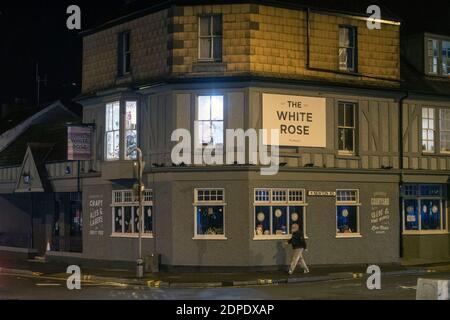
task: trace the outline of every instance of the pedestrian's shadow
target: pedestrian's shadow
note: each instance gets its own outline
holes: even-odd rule
[[[283,243],[280,241],[278,241],[276,247],[276,252],[273,258],[276,262],[276,265],[279,266],[285,266],[286,264],[286,259],[287,255],[286,250],[287,252],[287,247],[283,246]]]

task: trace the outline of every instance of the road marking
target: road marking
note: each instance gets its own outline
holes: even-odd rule
[[[61,286],[61,284],[53,283],[37,283],[36,286]]]
[[[417,286],[400,286],[402,285],[398,286],[403,289],[416,290],[417,290]]]

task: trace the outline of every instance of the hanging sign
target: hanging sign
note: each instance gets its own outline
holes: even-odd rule
[[[67,154],[68,160],[91,160],[91,128],[86,126],[68,126],[68,135]]]

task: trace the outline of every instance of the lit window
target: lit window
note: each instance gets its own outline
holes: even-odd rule
[[[354,154],[355,152],[356,119],[356,105],[353,103],[338,103],[338,149],[340,152]]]
[[[336,215],[337,227],[336,231],[338,236],[346,236],[359,235],[359,199],[358,190],[336,190]]]
[[[136,151],[132,151],[137,147],[137,105],[136,101],[126,101],[125,124],[125,143],[126,159],[136,159],[137,156]]]
[[[305,214],[306,210],[305,193],[305,189],[279,189],[259,188],[254,190],[255,235],[255,239],[282,238],[288,237],[291,232],[290,230],[293,224],[298,224],[300,229],[305,233]]]
[[[450,109],[440,109],[440,151],[445,153],[449,153],[450,151]]]
[[[450,75],[450,41],[442,41],[442,74],[445,76]]]
[[[106,160],[114,160],[119,159],[120,139],[120,102],[114,102],[106,105],[106,123],[105,127],[106,149]]]
[[[446,200],[446,187],[442,185],[405,185],[402,187],[403,205],[403,219],[404,233],[412,233],[441,232],[446,231],[446,212],[445,208]],[[415,192],[409,192],[413,187]]]
[[[224,119],[223,96],[198,96],[197,121],[199,133],[199,143],[203,146],[209,145],[214,147],[223,146],[224,134]]]
[[[195,213],[195,238],[206,238],[204,239],[212,238],[212,239],[216,238],[225,239],[225,220],[224,210],[225,206],[224,191],[223,189],[195,189],[194,203]]]
[[[422,150],[425,152],[434,152],[435,150],[434,138],[435,130],[435,122],[434,124],[435,118],[434,109],[432,108],[423,108],[422,111]]]
[[[203,16],[199,17],[199,60],[214,61],[222,61],[222,19],[221,15],[210,15],[208,16]]]
[[[130,32],[126,31],[128,32],[123,32],[119,34],[118,53],[118,72],[119,76],[127,75],[130,71],[131,62],[130,41]]]
[[[437,40],[433,39],[429,39],[428,42],[427,54],[428,68],[428,72],[431,74],[438,74],[438,69],[439,49],[439,44]]]
[[[356,60],[357,56],[356,47],[356,28],[348,26],[341,26],[339,29],[339,69],[343,71],[352,71],[352,72],[356,71]]]
[[[113,235],[120,235],[122,234],[134,236],[139,233],[139,206],[138,197],[134,195],[132,190],[115,190],[113,193],[112,213],[113,217]],[[143,221],[144,226],[143,233],[147,235],[151,235],[153,231],[153,222],[152,215],[153,209],[152,190],[144,190],[143,209],[144,212]]]

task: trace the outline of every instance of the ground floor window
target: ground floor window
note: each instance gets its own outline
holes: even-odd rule
[[[432,233],[438,233],[447,232],[446,219],[447,214],[446,195],[446,186],[437,184],[407,184],[402,186],[401,190],[403,207],[403,234],[409,234]]]
[[[139,232],[139,206],[138,197],[134,195],[132,190],[113,190],[112,209],[112,218],[113,223],[112,230],[112,235],[119,236],[137,236]],[[153,231],[153,197],[152,190],[144,190],[143,213],[143,235],[152,235]]]
[[[254,190],[254,239],[268,239],[289,238],[291,226],[298,223],[300,229],[306,234],[305,225],[306,202],[304,189],[263,188],[258,188]]]
[[[195,224],[194,239],[225,239],[225,193],[224,189],[195,189],[194,192]]]
[[[336,190],[336,219],[337,227],[336,232],[338,237],[345,237],[360,236],[359,217],[359,190]]]

